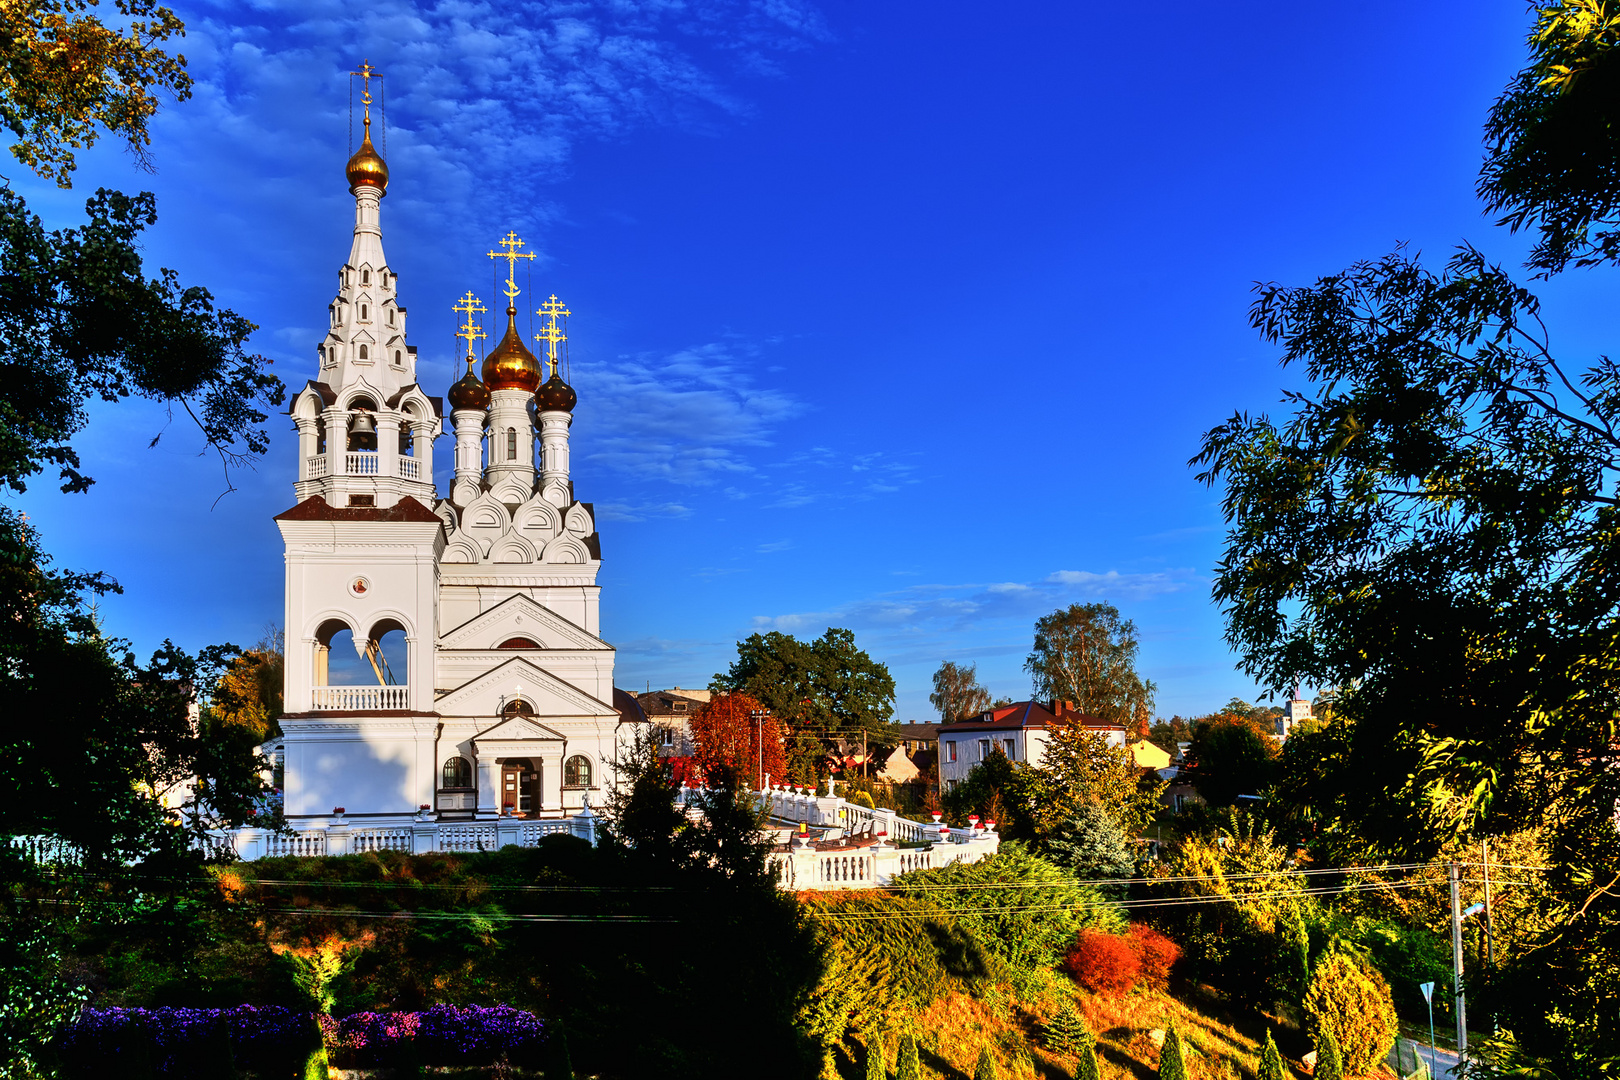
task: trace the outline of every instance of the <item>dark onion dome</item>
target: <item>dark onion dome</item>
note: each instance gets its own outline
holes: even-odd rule
[[[512,389],[518,389],[532,394],[541,384],[542,369],[539,361],[525,346],[515,327],[516,307],[508,306],[508,327],[501,341],[486,357],[483,367],[483,380],[490,392]]]
[[[555,371],[540,389],[536,396],[537,408],[539,412],[554,411],[571,412],[578,400],[575,392]]]
[[[469,357],[468,370],[462,379],[453,384],[446,393],[453,410],[487,410],[490,400],[489,390],[473,371]]]
[[[361,187],[374,187],[385,196],[389,175],[388,167],[369,138],[370,120],[368,116],[365,121],[363,141],[359,149],[350,159],[346,168],[346,173],[352,193]]]

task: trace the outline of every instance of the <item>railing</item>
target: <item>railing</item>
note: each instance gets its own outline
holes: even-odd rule
[[[41,865],[78,865],[82,860],[82,852],[75,846],[57,837],[27,836],[15,836],[10,838],[10,847],[23,858]]]
[[[872,884],[873,860],[868,856],[857,854],[831,853],[829,857],[817,858],[818,880],[825,885],[840,884]]]
[[[562,819],[543,821],[526,821],[522,823],[520,833],[522,846],[528,847],[536,846],[541,838],[550,835],[572,835],[574,830],[571,820]]]
[[[322,831],[305,831],[288,834],[270,834],[265,841],[265,857],[298,856],[322,856],[326,854],[326,834]]]
[[[350,836],[351,850],[356,853],[372,851],[396,851],[410,853],[413,849],[413,834],[411,828],[379,828],[375,829],[357,829],[352,831]]]
[[[359,452],[347,452],[346,457],[345,470],[348,475],[378,475],[380,456],[377,451],[361,451]]]
[[[400,477],[411,480],[419,479],[420,469],[420,462],[414,458],[400,457],[398,461],[398,469]]]
[[[409,686],[315,686],[313,690],[313,709],[320,710],[356,711],[382,710],[403,710],[409,707]]]
[[[450,826],[440,825],[438,832],[438,850],[445,852],[458,852],[465,853],[497,850],[497,828],[493,825],[456,825]]]
[[[306,458],[305,479],[317,479],[325,477],[328,473],[329,459],[325,454],[311,456]]]

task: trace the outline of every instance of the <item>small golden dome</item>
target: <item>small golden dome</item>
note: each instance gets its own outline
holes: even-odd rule
[[[491,392],[508,389],[519,389],[532,394],[541,384],[542,369],[539,361],[525,346],[515,327],[516,307],[508,306],[508,327],[501,341],[486,357],[483,366],[483,381]]]
[[[537,407],[540,412],[559,411],[571,412],[577,402],[576,392],[554,372],[537,393]]]
[[[352,192],[361,187],[374,187],[385,195],[389,176],[388,167],[370,140],[370,120],[368,116],[364,122],[364,133],[361,146],[347,163],[346,174]]]
[[[486,410],[490,401],[489,390],[472,370],[470,357],[468,370],[462,379],[453,384],[446,394],[453,410]]]

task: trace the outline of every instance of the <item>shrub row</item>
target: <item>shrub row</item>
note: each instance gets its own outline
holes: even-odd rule
[[[87,1009],[65,1032],[59,1044],[66,1077],[101,1077],[108,1061],[119,1061],[121,1077],[211,1077],[221,1075],[226,1064],[268,1075],[293,1071],[324,1041],[335,1065],[350,1067],[421,1065],[491,1065],[503,1058],[515,1064],[539,1064],[546,1034],[543,1022],[532,1013],[513,1008],[439,1005],[422,1012],[360,1012],[334,1020],[285,1008],[243,1006],[231,1009]]]

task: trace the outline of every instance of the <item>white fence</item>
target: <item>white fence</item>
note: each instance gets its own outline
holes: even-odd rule
[[[349,711],[400,710],[409,708],[409,687],[396,685],[379,685],[375,686],[317,686],[313,688],[313,705],[316,710]]]
[[[539,821],[505,817],[487,821],[441,822],[425,815],[378,820],[374,818],[353,822],[341,817],[295,822],[288,832],[246,828],[220,834],[220,842],[228,845],[239,859],[250,861],[267,857],[344,855],[389,850],[412,854],[436,852],[469,853],[494,850],[511,845],[533,847],[548,835],[574,835],[595,844],[597,817],[587,808],[571,818]]]

